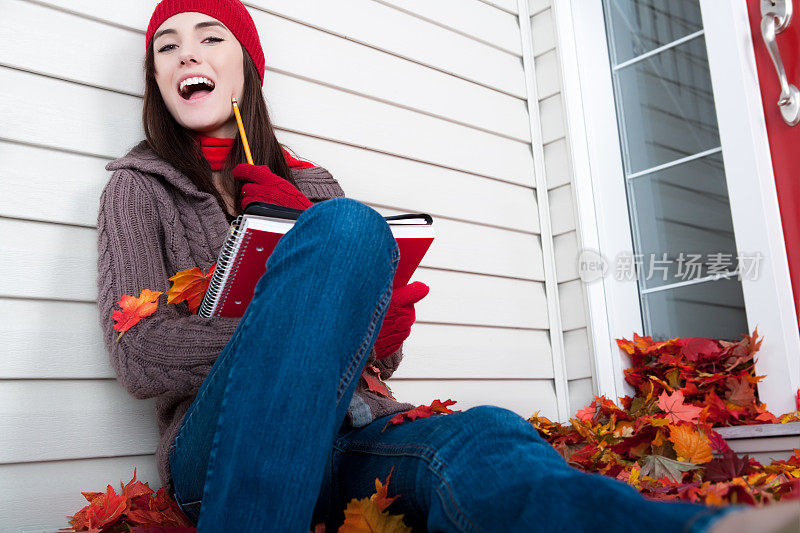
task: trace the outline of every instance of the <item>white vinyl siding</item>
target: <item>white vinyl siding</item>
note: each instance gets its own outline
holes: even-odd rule
[[[488,403],[506,407],[527,418],[536,411],[556,419],[557,410],[527,97],[516,0],[454,0],[431,3],[420,0],[341,0],[337,2],[262,0],[245,2],[259,27],[267,62],[265,94],[280,140],[302,157],[328,168],[349,195],[384,213],[428,212],[437,220],[439,236],[413,279],[428,283],[432,292],[417,305],[417,321],[406,344],[406,358],[390,383],[398,399],[420,404],[436,398],[457,400],[458,410]],[[143,139],[140,122],[145,26],[156,2],[109,2],[101,0],[4,0],[0,31],[0,222],[0,325],[6,356],[0,359],[0,408],[4,422],[0,439],[0,523],[25,532],[66,527],[66,517],[85,505],[80,493],[129,480],[136,465],[139,479],[160,487],[153,460],[157,434],[152,402],[133,399],[117,384],[100,336],[96,305],[96,221],[99,196],[110,174],[103,167]],[[578,282],[567,265],[575,222],[557,222],[572,205],[558,188],[570,182],[552,22],[535,14],[536,75],[544,137],[545,164],[556,237],[557,266],[563,323],[572,328],[563,335],[572,411],[582,406],[591,386],[590,356]]]

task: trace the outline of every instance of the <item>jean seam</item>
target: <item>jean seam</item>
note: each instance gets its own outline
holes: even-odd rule
[[[452,489],[450,481],[444,471],[448,464],[437,454],[435,449],[422,444],[388,445],[379,443],[360,441],[351,441],[355,446],[340,447],[338,442],[333,446],[342,453],[373,453],[377,455],[409,455],[426,461],[431,472],[439,478],[440,482],[436,489],[437,494],[442,486],[446,487],[447,498],[455,512],[454,517],[449,506],[444,506],[449,518],[465,532],[482,532],[483,530],[473,523],[468,517],[458,502]],[[428,453],[413,453],[414,449],[422,450]],[[382,449],[385,453],[381,453],[378,449]]]
[[[436,487],[436,492],[444,501],[449,500],[451,506],[443,505],[448,518],[463,531],[467,533],[471,533],[475,532],[480,533],[484,531],[474,524],[466,515],[456,499],[448,479],[444,475],[440,475],[441,481],[440,485]],[[441,494],[442,487],[446,487],[446,495]]]
[[[382,294],[380,299],[374,308],[366,334],[362,342],[357,351],[351,359],[341,378],[337,387],[337,396],[336,403],[338,405],[347,388],[350,384],[355,374],[355,371],[359,366],[370,346],[370,341],[374,334],[380,316],[388,306],[391,299],[393,277],[399,258],[399,250],[395,243],[392,253],[392,274]]]
[[[193,521],[191,518],[192,514],[187,511],[184,507],[192,504],[197,502],[187,503],[181,503],[179,496],[176,491],[173,496],[176,503],[178,507],[186,517]]]
[[[366,353],[375,330],[379,317],[388,304],[391,297],[391,281],[383,292],[381,297],[373,312],[366,334],[360,346],[350,361],[341,378],[337,387],[337,397],[336,401],[338,405],[348,386],[349,386],[360,363]]]
[[[195,396],[187,409],[173,443],[176,443],[181,435],[183,429],[192,419],[197,410],[193,408],[195,406],[207,396],[209,387],[206,387]],[[215,360],[215,364],[221,357],[229,357],[233,351],[234,345],[237,342],[240,335],[238,328],[233,338],[228,342],[230,349],[226,351],[225,348]],[[204,382],[207,377],[208,379],[208,373],[204,378]]]
[[[209,487],[209,483],[207,483],[214,471],[216,454],[218,450],[221,434],[221,428],[225,413],[228,400],[228,395],[232,380],[229,374],[223,393],[211,448],[209,454],[209,459],[206,469],[206,473],[203,485],[203,490],[200,502],[207,499]],[[198,526],[199,524],[200,516],[198,516]]]

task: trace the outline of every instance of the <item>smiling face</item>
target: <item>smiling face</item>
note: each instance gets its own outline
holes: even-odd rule
[[[156,30],[153,40],[155,79],[166,107],[178,123],[186,128],[211,137],[232,138],[236,132],[236,125],[231,103],[231,96],[235,96],[240,103],[243,99],[244,88],[243,49],[232,33],[218,20],[204,14],[193,12],[185,12],[170,17]]]

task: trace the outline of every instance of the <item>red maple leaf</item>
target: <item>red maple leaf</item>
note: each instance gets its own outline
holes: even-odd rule
[[[693,362],[702,359],[710,360],[718,357],[723,352],[718,343],[712,339],[700,337],[688,337],[680,339],[679,343],[682,347],[680,353],[688,360]]]
[[[583,422],[589,422],[595,415],[597,411],[596,402],[592,402],[591,404],[581,409],[576,412],[576,417]]]
[[[137,480],[135,467],[133,478],[126,484],[120,483],[123,492],[118,496],[109,484],[106,493],[94,492],[81,492],[90,504],[70,518],[71,528],[58,530],[62,531],[82,531],[87,530],[91,532],[108,531],[122,531],[121,526],[128,532],[134,526],[143,526],[132,530],[144,533],[190,533],[196,531],[174,501],[163,487],[154,492],[148,485]]]
[[[364,379],[367,385],[367,389],[388,398],[395,399],[388,385],[380,377],[380,369],[374,365],[370,365],[364,369],[361,377]]]
[[[679,390],[670,395],[665,391],[659,396],[658,407],[667,414],[668,418],[672,424],[677,424],[681,421],[691,423],[696,423],[702,408],[684,404],[684,394]]]
[[[436,413],[447,414],[461,411],[457,411],[450,410],[448,406],[455,404],[456,401],[449,399],[444,402],[436,398],[429,406],[421,405],[409,410],[398,413],[391,418],[384,429],[390,424],[398,424],[408,420],[414,420],[418,418],[427,418]]]
[[[747,454],[740,458],[732,451],[725,453],[723,457],[715,459],[705,465],[705,471],[704,480],[715,482],[729,481],[746,473],[748,469],[750,457]]]
[[[733,452],[733,451],[725,439],[717,432],[712,429],[707,429],[708,436],[713,450],[720,453],[724,453]]]

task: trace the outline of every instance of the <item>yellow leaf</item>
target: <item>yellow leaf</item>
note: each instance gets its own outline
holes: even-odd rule
[[[664,436],[664,432],[660,430],[658,431],[657,431],[656,435],[653,439],[652,444],[653,447],[662,447],[665,442]]]
[[[405,525],[402,519],[403,515],[391,515],[387,512],[379,510],[375,501],[369,498],[364,498],[360,500],[355,499],[351,500],[344,512],[345,520],[338,530],[338,533],[411,533],[412,529]]]
[[[403,514],[391,515],[384,510],[401,495],[396,495],[390,498],[388,496],[388,486],[394,468],[393,466],[383,484],[378,477],[375,481],[376,493],[369,498],[351,500],[344,512],[345,516],[345,521],[338,531],[340,533],[408,533],[412,531],[402,520]]]
[[[640,488],[639,477],[641,470],[635,466],[631,470],[627,483],[637,488]]]

